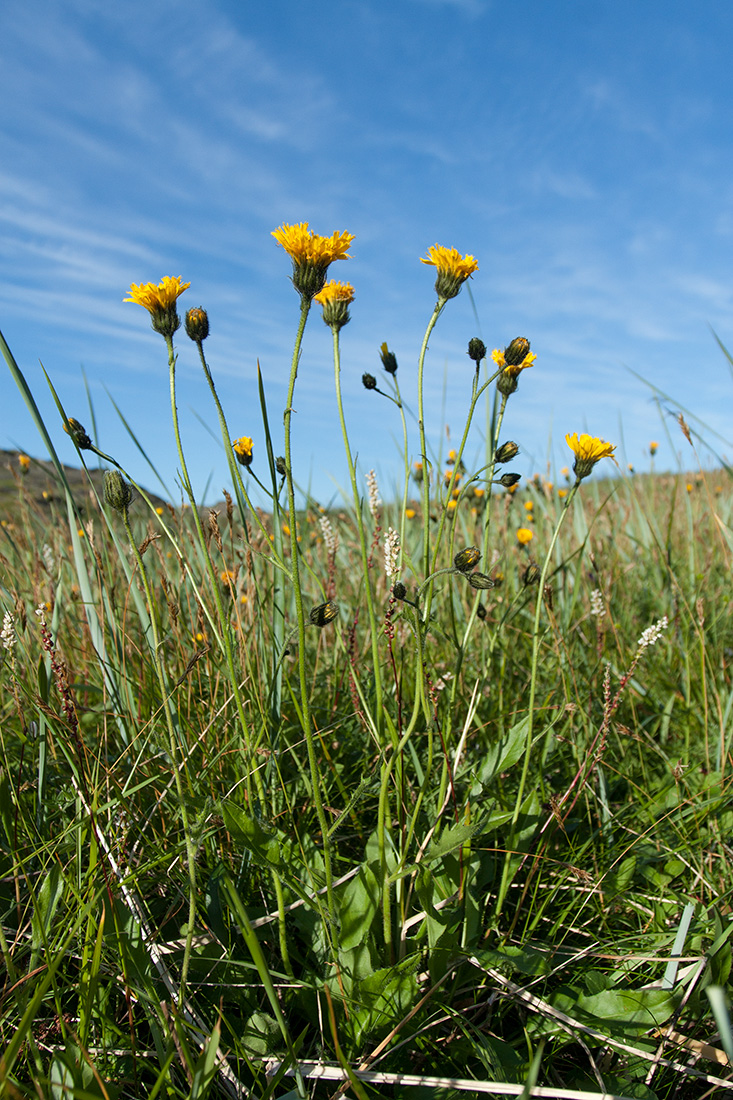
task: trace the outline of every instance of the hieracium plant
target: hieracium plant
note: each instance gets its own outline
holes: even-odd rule
[[[576,1016],[580,1027],[569,1061],[600,1035],[604,1066],[612,1041],[623,1042],[625,1060],[651,1058],[649,1035],[687,1001],[669,994],[672,971],[621,994],[652,947],[573,986],[568,960],[592,954],[614,961],[620,948],[588,941],[612,925],[637,866],[626,863],[637,837],[617,790],[645,791],[652,765],[642,749],[627,787],[618,758],[608,765],[610,738],[640,740],[658,717],[640,685],[641,666],[680,611],[682,596],[629,649],[611,598],[609,555],[617,530],[596,537],[585,511],[601,524],[588,478],[616,446],[586,433],[565,435],[575,465],[560,490],[538,475],[527,484],[511,466],[520,453],[522,395],[540,367],[526,335],[491,350],[469,332],[461,354],[464,415],[444,446],[431,425],[429,341],[442,315],[480,269],[475,257],[435,243],[419,261],[435,274],[425,335],[407,365],[396,341],[374,339],[374,364],[361,364],[362,400],[379,401],[401,444],[399,484],[379,485],[376,456],[356,453],[349,430],[348,325],[360,302],[352,284],[330,276],[353,252],[350,232],[321,236],[304,223],[280,225],[271,235],[291,261],[294,339],[281,422],[269,416],[267,371],[257,371],[246,406],[259,409],[261,424],[233,422],[217,391],[211,364],[217,330],[203,304],[178,312],[190,284],[177,276],[131,286],[126,300],[146,310],[166,367],[182,506],[153,499],[56,399],[64,431],[83,464],[91,453],[107,467],[101,484],[90,474],[83,514],[22,374],[3,342],[3,352],[51,454],[59,489],[42,544],[20,565],[18,533],[2,527],[7,560],[0,653],[8,687],[5,716],[20,736],[0,764],[0,852],[9,853],[0,946],[6,969],[5,1011],[22,1037],[8,1034],[2,1072],[22,1064],[37,1094],[102,1095],[95,1051],[123,1051],[130,1095],[159,1095],[171,1073],[178,1093],[205,1096],[215,1078],[226,1095],[290,1095],[289,1073],[301,1098],[313,1063],[363,1096],[359,1076],[385,1059],[387,1077],[428,1065],[431,1090],[452,1086],[435,1072],[505,1075],[514,1092],[537,1075],[545,1030],[564,1058]],[[343,501],[327,507],[303,486],[292,427],[314,303],[332,337],[333,404],[349,473]],[[222,504],[210,508],[194,494],[178,412],[179,332],[206,376],[229,474]],[[685,793],[685,762],[665,777],[638,866],[653,864],[652,837],[658,829],[707,828]],[[638,919],[655,951],[681,955],[684,934],[673,935],[669,905],[644,896],[618,936]],[[664,549],[654,593],[667,591],[678,512],[632,551]],[[700,776],[724,776],[727,748],[704,731]],[[707,913],[701,948],[712,959],[727,940],[721,918]],[[33,463],[23,454],[16,480],[28,531],[36,529],[25,491]],[[665,834],[664,889],[677,875],[672,838]],[[698,709],[688,661],[687,713],[712,713],[707,693]],[[10,576],[30,578],[35,618],[27,594],[11,594]],[[667,683],[659,709],[670,715],[682,689]],[[623,1026],[601,1035],[613,996]],[[706,890],[715,872],[705,863],[695,889]]]

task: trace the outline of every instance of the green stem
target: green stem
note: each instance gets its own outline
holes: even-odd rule
[[[324,864],[327,893],[329,927],[334,951],[338,952],[338,940],[333,882],[330,838],[322,800],[320,773],[315,748],[306,671],[305,613],[303,606],[299,567],[298,533],[294,486],[292,470],[291,425],[294,394],[303,336],[311,302],[310,298],[302,297],[300,318],[294,346],[284,417],[285,459],[291,551],[291,575],[297,620],[298,640],[298,664],[302,722],[306,742],[313,795],[314,806],[322,835]]]
[[[522,771],[509,830],[509,835],[501,883],[497,899],[496,914],[497,920],[501,912],[509,885],[510,867],[515,841],[515,830],[524,796],[531,756],[534,722],[534,709],[536,693],[538,659],[540,640],[540,624],[541,612],[544,600],[544,589],[553,553],[561,527],[580,484],[579,477],[568,494],[554,531],[543,565],[539,582],[533,626],[530,686],[528,704],[527,730]]]
[[[420,352],[418,366],[418,422],[420,441],[420,449],[423,466],[422,491],[423,505],[423,576],[427,577],[430,570],[430,548],[429,515],[430,503],[429,470],[426,441],[424,415],[424,364],[429,338],[446,303],[446,299],[438,299],[426,329]]]
[[[384,728],[383,709],[383,691],[381,677],[379,650],[379,638],[369,573],[369,554],[364,527],[361,504],[356,478],[356,473],[348,436],[342,402],[339,330],[339,325],[333,324],[332,328],[336,395],[341,428],[350,477],[359,538],[364,579],[364,585],[371,636],[372,660],[374,673],[375,701],[375,725],[380,738]]]

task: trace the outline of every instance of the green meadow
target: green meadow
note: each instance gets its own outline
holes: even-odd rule
[[[59,418],[46,424],[8,345],[2,351],[48,454],[46,463],[6,453],[1,483],[0,974],[0,1092],[12,1098],[374,1097],[446,1100],[462,1096],[690,1098],[731,1095],[733,1047],[727,992],[731,963],[733,656],[731,605],[733,490],[729,469],[704,470],[684,417],[673,423],[689,472],[657,473],[651,440],[646,470],[619,468],[613,441],[569,434],[566,466],[552,481],[513,474],[516,447],[502,427],[508,403],[517,421],[535,356],[524,336],[493,353],[475,338],[467,349],[465,423],[451,448],[425,434],[423,396],[430,333],[476,267],[471,258],[435,246],[436,303],[413,364],[399,363],[383,344],[381,373],[363,379],[384,403],[402,446],[400,484],[379,486],[368,455],[353,456],[341,393],[341,333],[352,297],[349,285],[325,281],[329,265],[348,254],[349,234],[319,238],[304,226],[284,226],[274,234],[293,263],[293,354],[286,408],[270,408],[262,378],[257,398],[267,444],[262,454],[232,434],[216,390],[216,344],[203,309],[177,313],[185,287],[177,278],[130,288],[172,383],[170,414],[183,502],[164,502],[130,481],[122,454],[107,455],[53,389]],[[333,333],[334,394],[350,482],[341,506],[326,508],[300,485],[289,436],[302,342],[323,317]],[[193,495],[177,418],[177,355],[197,355],[211,390],[210,420],[227,452],[231,484],[220,505],[205,507]],[[78,472],[61,465],[54,444],[65,429],[78,450]],[[481,465],[467,467],[468,437],[484,439]]]

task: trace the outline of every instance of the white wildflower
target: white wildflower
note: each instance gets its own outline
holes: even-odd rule
[[[605,609],[603,597],[601,592],[599,589],[595,589],[591,594],[590,598],[591,610],[591,615],[601,617],[605,616]]]
[[[13,616],[6,610],[3,617],[3,625],[0,634],[0,640],[4,649],[10,650],[15,647],[17,640],[15,629]]]
[[[662,633],[668,626],[668,616],[664,616],[654,624],[646,629],[639,638],[637,644],[638,652],[640,653],[647,648],[655,643],[660,637]]]
[[[55,559],[52,548],[48,544],[44,544],[42,550],[42,555],[46,569],[50,576],[55,570]]]
[[[386,534],[384,545],[384,552],[385,572],[389,581],[398,575],[400,550],[399,533],[390,526]]]
[[[382,502],[379,495],[379,490],[375,473],[373,469],[367,473],[366,478],[368,489],[368,501],[370,513],[376,523],[378,519],[378,510],[379,506]]]
[[[326,515],[321,515],[319,521],[327,551],[331,555],[335,555],[338,547],[338,537],[335,533],[329,519]]]
[[[37,606],[34,613],[39,619],[42,626],[46,626],[46,606],[43,602]]]

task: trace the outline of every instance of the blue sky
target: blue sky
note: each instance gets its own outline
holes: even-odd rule
[[[38,363],[44,365],[69,413],[91,427],[82,366],[94,401],[98,444],[152,489],[157,487],[109,400],[112,396],[171,487],[177,479],[164,346],[139,307],[122,303],[129,285],[178,274],[192,283],[180,306],[205,305],[213,328],[206,350],[234,435],[251,435],[263,457],[255,373],[260,359],[278,453],[289,363],[299,311],[287,257],[269,234],[278,224],[308,221],[318,233],[353,232],[352,258],[330,272],[356,287],[351,323],[342,333],[343,385],[347,416],[362,472],[375,466],[386,494],[399,471],[399,422],[388,403],[361,387],[362,372],[381,373],[378,348],[385,339],[398,356],[402,394],[414,408],[418,348],[434,302],[432,269],[418,262],[434,242],[475,255],[480,265],[467,290],[448,305],[431,340],[426,373],[427,429],[435,448],[460,435],[471,388],[467,340],[480,334],[490,349],[525,334],[539,358],[510,401],[503,437],[517,440],[523,455],[512,467],[527,475],[566,464],[565,432],[586,431],[623,445],[620,461],[646,469],[650,439],[659,440],[658,467],[694,467],[694,458],[671,417],[661,420],[650,390],[629,368],[701,418],[703,438],[730,459],[732,374],[710,331],[733,346],[733,97],[729,82],[733,5],[641,0],[410,0],[248,4],[223,0],[111,4],[88,0],[6,0],[0,20],[3,44],[0,72],[0,327],[31,384],[65,461],[76,455],[61,430]],[[334,397],[330,334],[315,308],[308,325],[296,393],[293,448],[297,472],[324,503],[347,481]],[[193,345],[179,333],[179,402],[186,450],[198,495],[218,500],[229,476],[221,447],[202,423],[217,425]],[[35,430],[3,365],[0,445],[43,455]],[[469,444],[468,460],[481,452],[481,422]]]

